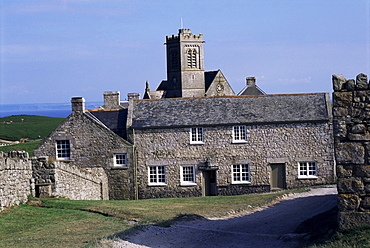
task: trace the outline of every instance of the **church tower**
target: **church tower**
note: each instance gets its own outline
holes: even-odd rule
[[[203,41],[203,34],[193,35],[190,29],[179,29],[179,32],[177,36],[174,35],[166,37],[167,68],[167,91],[166,98],[171,97],[203,97],[205,93],[204,58]]]

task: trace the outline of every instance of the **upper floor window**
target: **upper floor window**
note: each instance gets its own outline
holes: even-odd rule
[[[63,160],[67,160],[70,159],[70,141],[68,140],[58,140],[56,141],[57,159]]]
[[[190,143],[193,144],[202,144],[204,143],[203,136],[203,129],[202,127],[199,127],[195,128],[191,128],[190,131]]]
[[[187,67],[190,68],[197,68],[197,54],[196,49],[189,49],[187,52]]]
[[[317,178],[317,166],[316,162],[301,162],[299,163],[298,178]]]
[[[180,176],[181,178],[181,185],[195,185],[195,166],[193,165],[185,165],[181,166]]]
[[[149,166],[149,185],[166,185],[166,167],[164,166]]]
[[[233,142],[236,143],[242,143],[246,142],[246,126],[233,126]]]
[[[127,154],[119,153],[121,154],[114,154],[114,166],[118,166],[116,167],[123,166],[127,166]]]
[[[247,164],[234,164],[236,165],[232,165],[232,182],[235,183],[250,183],[250,174],[249,165]]]

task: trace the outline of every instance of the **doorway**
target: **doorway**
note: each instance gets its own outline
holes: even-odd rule
[[[285,189],[286,187],[286,182],[285,163],[277,163],[275,164],[270,164],[271,168],[271,173],[270,177],[271,181],[271,188],[272,190],[281,189]]]
[[[217,177],[216,170],[204,170],[203,173],[203,196],[216,196],[217,194]]]

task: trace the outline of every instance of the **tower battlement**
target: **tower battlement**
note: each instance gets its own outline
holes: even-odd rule
[[[191,33],[191,29],[179,29],[179,31],[178,35],[166,36],[166,43],[171,42],[188,41],[202,41],[203,43],[203,34],[195,35]]]

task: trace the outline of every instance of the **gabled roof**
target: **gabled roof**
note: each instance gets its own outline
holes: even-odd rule
[[[86,111],[85,113],[94,119],[102,124],[109,129],[114,132],[118,135],[125,139],[127,138],[126,126],[127,118],[127,109],[121,109],[119,110],[112,110],[90,111]]]
[[[327,102],[328,96],[324,93],[319,93],[315,94],[278,95],[248,96],[209,97],[201,98],[186,98],[151,100],[134,100],[133,105],[132,128],[154,128],[184,126],[234,125],[237,124],[256,124],[279,123],[302,122],[324,122],[329,120],[329,112]]]
[[[253,96],[260,95],[266,95],[266,93],[256,85],[247,85],[237,94],[240,95],[247,95],[251,96],[255,95]]]
[[[205,91],[207,91],[210,86],[214,80],[214,79],[216,76],[218,72],[219,71],[208,71],[204,73],[205,77]]]

